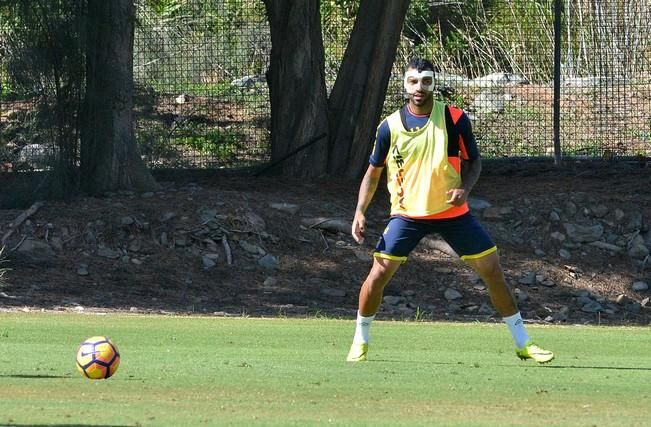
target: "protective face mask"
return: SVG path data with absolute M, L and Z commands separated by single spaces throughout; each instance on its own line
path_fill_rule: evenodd
M 407 93 L 411 95 L 412 94 L 419 90 L 427 92 L 432 92 L 434 87 L 434 72 L 430 70 L 424 70 L 420 72 L 412 69 L 405 73 L 404 83 L 404 87 Z

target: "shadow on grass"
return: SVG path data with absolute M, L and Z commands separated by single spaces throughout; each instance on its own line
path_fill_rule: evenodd
M 2 426 L 13 427 L 92 427 L 133 427 L 126 425 L 107 425 L 85 424 L 7 424 Z
M 560 369 L 580 369 L 603 370 L 620 370 L 627 371 L 625 370 L 636 371 L 651 371 L 651 367 L 628 367 L 606 366 L 587 366 L 565 365 L 540 365 L 539 367 L 543 368 Z
M 69 375 L 54 375 L 40 374 L 42 375 L 34 374 L 0 374 L 0 378 L 28 379 L 73 379 L 84 378 L 83 376 Z M 144 381 L 146 378 L 130 376 L 122 380 L 131 381 Z M 4 427 L 1 425 L 0 423 L 0 427 Z
M 373 360 L 368 360 L 361 362 L 346 362 L 351 365 L 358 364 L 386 363 L 402 363 L 400 364 L 409 363 L 430 365 L 446 365 L 463 366 L 463 363 L 455 362 L 448 362 L 426 361 L 418 361 L 418 362 L 394 359 L 393 360 L 387 359 L 371 359 Z
M 28 379 L 65 379 L 74 378 L 73 376 L 59 375 L 35 374 L 0 374 L 0 378 L 5 378 Z
M 651 371 L 651 367 L 628 367 L 606 366 L 586 366 L 568 365 L 546 364 L 538 364 L 532 365 L 530 364 L 526 366 L 517 366 L 515 367 L 528 368 L 537 368 L 560 369 L 580 369 L 603 370 L 641 371 Z M 421 361 L 417 364 L 438 365 L 448 365 L 473 367 L 472 363 L 465 364 L 458 362 L 443 362 L 427 361 L 425 362 Z M 407 362 L 404 360 L 374 359 L 356 363 L 366 364 L 373 363 L 405 363 Z M 513 368 L 513 365 L 495 365 L 497 366 L 509 368 Z M 479 363 L 478 365 L 474 367 L 479 367 Z M 408 363 L 414 363 L 413 361 Z

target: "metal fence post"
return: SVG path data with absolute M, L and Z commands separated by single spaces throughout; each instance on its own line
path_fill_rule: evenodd
M 553 111 L 553 129 L 554 151 L 554 162 L 557 167 L 561 164 L 561 152 L 560 129 L 560 95 L 561 73 L 561 17 L 563 8 L 562 5 L 562 0 L 555 0 L 554 13 L 554 88 Z

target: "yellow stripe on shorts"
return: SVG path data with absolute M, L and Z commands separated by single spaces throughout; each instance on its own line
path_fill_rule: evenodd
M 379 252 L 374 252 L 374 257 L 379 258 L 387 259 L 396 261 L 400 261 L 404 264 L 406 262 L 408 257 L 406 256 L 395 256 Z
M 465 255 L 460 257 L 461 260 L 478 259 L 497 251 L 497 247 L 493 245 L 493 247 L 486 250 L 480 253 L 471 255 Z

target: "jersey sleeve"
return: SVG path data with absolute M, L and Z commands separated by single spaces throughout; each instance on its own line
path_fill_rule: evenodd
M 377 129 L 376 138 L 373 150 L 368 161 L 372 166 L 379 167 L 385 166 L 387 157 L 389 152 L 391 138 L 390 129 L 387 120 L 383 120 Z
M 479 158 L 479 152 L 475 138 L 472 129 L 471 121 L 465 112 L 463 112 L 456 124 L 457 131 L 461 137 L 459 141 L 459 146 L 463 160 L 473 161 Z

